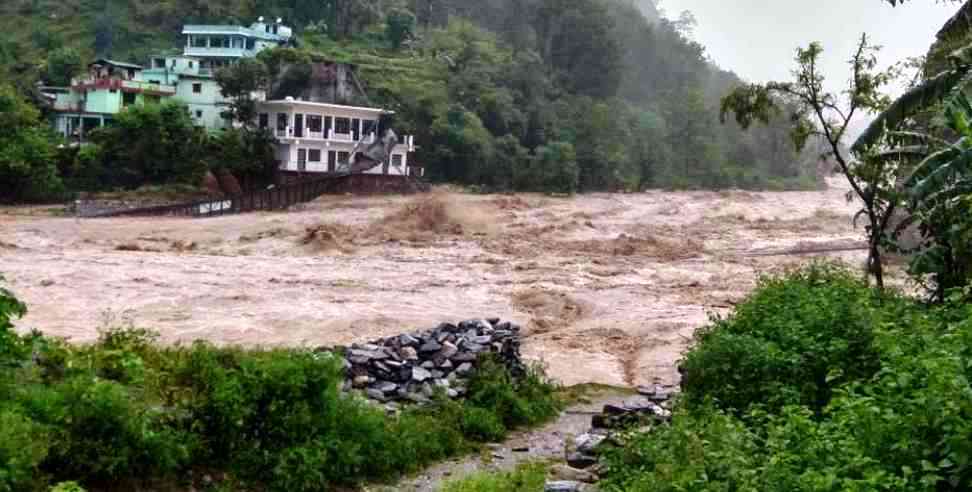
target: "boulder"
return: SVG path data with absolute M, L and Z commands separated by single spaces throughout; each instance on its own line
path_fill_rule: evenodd
M 432 374 L 429 371 L 422 367 L 412 367 L 412 381 L 423 382 L 431 378 Z
M 548 481 L 544 487 L 544 492 L 580 492 L 584 490 L 584 484 L 577 481 L 560 480 L 556 481 Z

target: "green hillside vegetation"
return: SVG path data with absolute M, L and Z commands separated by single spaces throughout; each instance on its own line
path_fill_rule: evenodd
M 694 188 L 806 189 L 818 185 L 818 151 L 796 152 L 787 138 L 786 120 L 744 134 L 736 124 L 718 124 L 718 97 L 741 81 L 733 74 L 716 67 L 705 58 L 704 48 L 690 39 L 691 15 L 672 22 L 661 18 L 652 2 L 621 0 L 416 0 L 252 1 L 18 0 L 0 5 L 0 25 L 8 34 L 0 44 L 0 70 L 28 98 L 36 81 L 62 84 L 96 55 L 144 64 L 150 54 L 181 51 L 180 29 L 184 23 L 249 23 L 258 16 L 280 17 L 298 29 L 298 49 L 284 49 L 294 61 L 330 60 L 355 64 L 372 103 L 397 111 L 396 131 L 415 135 L 420 147 L 415 159 L 426 166 L 429 179 L 475 186 L 487 190 L 532 190 L 566 192 L 597 190 L 636 190 L 649 187 Z M 110 159 L 101 159 L 105 172 L 112 173 Z M 57 167 L 78 169 L 74 161 Z M 94 186 L 110 188 L 111 180 Z

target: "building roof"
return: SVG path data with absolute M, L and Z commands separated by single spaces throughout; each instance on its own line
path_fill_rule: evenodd
M 204 34 L 227 35 L 241 35 L 249 37 L 273 41 L 283 42 L 288 39 L 280 35 L 236 25 L 185 25 L 181 34 Z
M 102 58 L 96 60 L 89 64 L 89 66 L 101 64 L 102 65 L 109 65 L 122 68 L 126 68 L 140 70 L 144 68 L 140 65 Z
M 319 108 L 336 109 L 344 109 L 369 112 L 384 114 L 394 114 L 394 111 L 386 110 L 379 108 L 374 108 L 354 106 L 308 101 L 292 99 L 286 99 L 284 100 L 273 100 L 263 101 L 262 104 L 275 105 L 299 105 Z

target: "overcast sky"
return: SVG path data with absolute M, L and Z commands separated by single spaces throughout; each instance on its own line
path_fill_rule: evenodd
M 850 58 L 859 36 L 865 31 L 870 35 L 873 43 L 884 47 L 878 58 L 886 65 L 908 57 L 925 54 L 939 28 L 962 4 L 940 3 L 934 0 L 914 0 L 895 8 L 879 0 L 660 0 L 659 6 L 669 18 L 677 18 L 682 11 L 690 10 L 699 22 L 693 37 L 703 45 L 716 63 L 750 81 L 789 80 L 795 48 L 817 40 L 824 44 L 824 70 L 830 84 L 840 82 L 842 88 L 849 77 L 846 61 Z

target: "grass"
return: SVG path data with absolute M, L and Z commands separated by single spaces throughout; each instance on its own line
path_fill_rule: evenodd
M 441 488 L 441 492 L 539 492 L 543 490 L 549 465 L 545 463 L 529 463 L 517 466 L 513 471 L 497 473 L 482 472 L 466 477 L 448 482 Z

